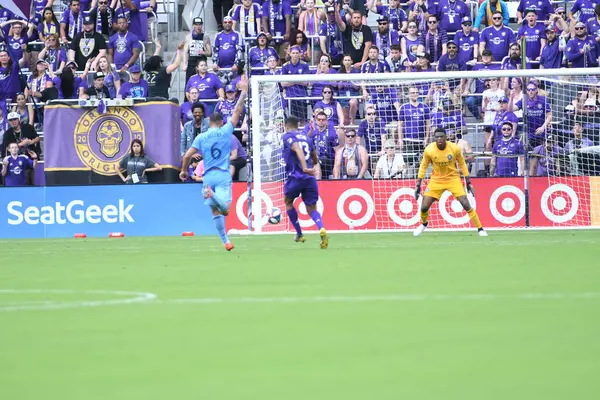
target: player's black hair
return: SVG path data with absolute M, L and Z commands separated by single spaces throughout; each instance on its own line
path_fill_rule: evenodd
M 223 122 L 223 115 L 220 113 L 216 112 L 212 114 L 211 115 L 209 121 L 213 123 Z
M 290 116 L 285 119 L 285 125 L 295 129 L 297 129 L 299 124 L 298 118 L 297 118 L 293 116 Z
M 435 131 L 434 132 L 434 136 L 439 132 L 444 133 L 442 134 L 446 135 L 446 131 L 445 129 L 441 127 L 437 127 Z
M 146 62 L 144 66 L 144 71 L 149 72 L 155 71 L 159 71 L 162 66 L 163 62 L 163 61 L 162 57 L 158 56 L 151 56 Z
M 191 108 L 192 114 L 196 108 L 200 108 L 202 110 L 203 114 L 206 114 L 206 112 L 204 104 L 199 102 L 195 102 L 192 106 Z

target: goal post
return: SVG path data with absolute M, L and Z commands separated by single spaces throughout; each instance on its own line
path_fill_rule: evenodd
M 385 73 L 379 74 L 257 75 L 251 77 L 251 114 L 249 139 L 252 145 L 252 181 L 245 199 L 236 204 L 252 217 L 248 228 L 254 233 L 286 232 L 291 230 L 285 212 L 283 189 L 285 168 L 281 155 L 285 116 L 298 112 L 309 119 L 322 111 L 329 120 L 321 132 L 312 137 L 323 160 L 323 175 L 319 182 L 320 199 L 317 205 L 328 228 L 336 230 L 410 230 L 419 224 L 419 203 L 414 198 L 415 181 L 424 146 L 432 141 L 434 127 L 443 127 L 449 134 L 449 139 L 458 144 L 467 160 L 476 191 L 475 199 L 469 195 L 485 226 L 493 228 L 560 227 L 592 227 L 600 224 L 600 128 L 600 67 L 556 70 L 485 70 L 454 72 Z M 430 211 L 431 228 L 460 229 L 471 227 L 468 216 L 447 191 Z M 289 98 L 282 83 L 303 85 L 314 90 L 318 85 L 321 95 Z M 327 87 L 332 88 L 333 98 L 341 104 L 344 115 L 336 115 L 338 122 L 334 123 L 331 101 L 325 101 Z M 299 198 L 296 203 L 303 229 L 315 229 Z M 268 222 L 267 214 L 275 207 L 282 211 L 281 223 L 273 225 Z M 353 99 L 359 104 L 356 122 L 350 125 L 347 112 Z M 502 125 L 512 122 L 514 141 L 502 134 Z M 528 89 L 536 87 L 535 96 L 529 98 Z M 331 159 L 339 150 L 338 165 Z M 505 111 L 516 114 L 510 119 Z M 327 137 L 330 121 L 333 129 Z M 327 146 L 331 147 L 331 157 L 327 153 Z M 425 191 L 429 170 L 423 186 Z M 481 119 L 475 118 L 478 109 Z

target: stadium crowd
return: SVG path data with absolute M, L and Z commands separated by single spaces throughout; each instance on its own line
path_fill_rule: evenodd
M 416 0 L 404 1 L 346 0 L 322 2 L 313 0 L 213 1 L 213 11 L 219 30 L 212 39 L 205 31 L 202 17 L 193 18 L 191 32 L 177 48 L 176 56 L 168 66 L 161 57 L 161 42 L 152 37 L 148 21 L 156 17 L 156 0 L 71 0 L 59 17 L 54 13 L 53 0 L 35 0 L 32 17 L 24 21 L 0 6 L 0 128 L 3 174 L 10 176 L 11 154 L 5 157 L 11 143 L 16 143 L 23 157 L 42 156 L 37 132 L 42 130 L 44 102 L 57 99 L 168 98 L 172 75 L 178 70 L 185 71 L 185 98 L 180 98 L 182 156 L 196 136 L 207 130 L 207 118 L 215 111 L 228 118 L 236 103 L 237 83 L 245 73 L 275 75 L 494 70 L 598 67 L 600 60 L 600 3 L 584 0 L 553 5 L 547 0 L 521 0 L 513 16 L 504 0 L 486 0 L 480 3 L 457 0 Z M 595 81 L 577 85 L 572 78 L 542 79 L 475 79 L 425 80 L 399 84 L 361 85 L 347 75 L 335 82 L 281 83 L 275 102 L 299 119 L 316 144 L 321 164 L 321 179 L 415 178 L 422 152 L 436 127 L 443 127 L 473 164 L 473 135 L 484 135 L 482 150 L 491 152 L 479 176 L 522 176 L 525 156 L 530 157 L 530 175 L 599 174 L 600 164 L 596 155 L 579 150 L 600 144 L 600 99 Z M 237 179 L 245 179 L 248 114 L 246 109 L 232 140 L 231 174 Z M 277 153 L 261 154 L 268 168 Z M 376 27 L 367 26 L 372 13 L 376 14 Z M 155 49 L 151 57 L 146 54 L 149 47 Z M 202 169 L 198 156 L 194 168 Z M 527 118 L 523 124 L 523 107 Z

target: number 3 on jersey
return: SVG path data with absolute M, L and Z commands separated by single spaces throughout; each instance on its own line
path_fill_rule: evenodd
M 303 151 L 305 155 L 305 159 L 307 162 L 310 158 L 310 147 L 308 143 L 304 141 L 299 141 L 297 142 Z

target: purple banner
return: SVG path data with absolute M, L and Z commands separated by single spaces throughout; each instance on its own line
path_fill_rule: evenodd
M 143 142 L 146 155 L 165 168 L 177 169 L 180 165 L 180 156 L 179 152 L 180 132 L 178 107 L 174 104 L 166 101 L 137 104 L 132 107 L 109 107 L 100 115 L 96 107 L 82 108 L 78 106 L 56 105 L 46 105 L 44 112 L 44 156 L 46 172 L 67 171 L 89 171 L 106 176 L 115 176 L 118 165 L 125 155 L 129 153 L 131 144 L 134 139 L 139 139 Z
M 2 5 L 5 8 L 11 11 L 18 17 L 24 18 L 28 18 L 30 13 L 32 0 L 3 0 Z

